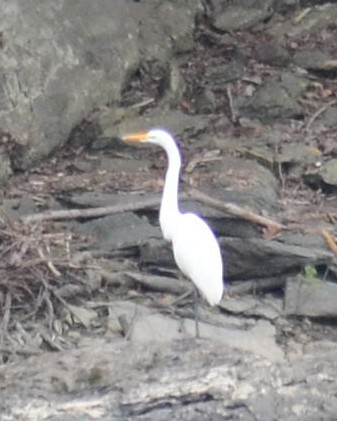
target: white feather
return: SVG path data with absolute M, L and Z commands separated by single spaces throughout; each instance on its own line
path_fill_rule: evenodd
M 176 228 L 173 234 L 172 243 L 175 260 L 178 266 L 185 276 L 192 280 L 201 293 L 211 306 L 218 304 L 221 300 L 223 293 L 223 270 L 222 259 L 218 243 L 213 233 L 204 220 L 192 213 L 186 213 L 180 215 L 176 222 Z
M 178 190 L 181 161 L 179 150 L 172 136 L 165 131 L 156 129 L 145 133 L 141 133 L 125 136 L 125 140 L 131 141 L 152 143 L 162 147 L 168 156 L 168 168 L 165 179 L 165 183 L 160 211 L 159 221 L 164 238 L 172 243 L 175 260 L 182 273 L 193 282 L 211 306 L 219 303 L 223 294 L 223 267 L 220 249 L 216 239 L 211 229 L 203 219 L 195 214 L 180 212 L 178 204 Z

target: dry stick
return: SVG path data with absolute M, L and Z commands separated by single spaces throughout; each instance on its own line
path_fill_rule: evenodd
M 83 209 L 62 210 L 54 211 L 50 211 L 29 215 L 22 217 L 22 221 L 26 223 L 49 220 L 59 220 L 81 218 L 85 218 L 105 216 L 110 214 L 126 212 L 127 211 L 132 211 L 159 206 L 161 199 L 159 198 L 151 198 L 153 199 L 148 199 L 134 203 L 112 205 L 110 206 L 93 208 Z
M 43 298 L 46 304 L 48 315 L 48 323 L 49 331 L 51 332 L 52 330 L 54 318 L 54 308 L 49 296 L 48 291 L 46 288 L 44 292 Z
M 32 215 L 28 215 L 22 218 L 23 222 L 28 223 L 47 220 L 54 220 L 80 218 L 96 217 L 105 216 L 110 214 L 119 213 L 127 211 L 132 211 L 159 206 L 161 201 L 161 198 L 153 198 L 137 202 L 135 203 L 121 204 L 104 207 L 85 209 L 79 209 L 55 211 L 49 211 Z M 190 189 L 187 194 L 181 194 L 180 198 L 184 200 L 188 197 L 190 197 L 206 205 L 221 211 L 258 224 L 272 229 L 278 231 L 284 226 L 268 218 L 259 215 L 251 211 L 242 208 L 234 204 L 220 201 L 209 196 L 195 189 Z
M 306 8 L 296 17 L 295 18 L 293 21 L 294 24 L 299 24 L 302 19 L 312 10 L 312 7 L 308 7 Z
M 59 277 L 61 277 L 61 273 L 56 269 L 52 261 L 46 258 L 44 254 L 42 249 L 39 247 L 38 246 L 37 250 L 40 258 L 44 260 L 47 266 L 54 276 Z
M 54 287 L 50 286 L 44 278 L 41 278 L 41 281 L 44 286 L 46 291 L 50 291 L 61 303 L 72 315 L 73 313 L 71 307 L 58 293 Z
M 41 350 L 25 349 L 27 348 L 22 349 L 14 348 L 7 346 L 0 346 L 0 353 L 11 354 L 15 354 L 19 355 L 28 356 L 38 355 L 42 353 L 44 352 Z
M 219 200 L 213 198 L 195 189 L 188 190 L 188 195 L 200 202 L 213 208 L 221 211 L 238 217 L 258 224 L 274 230 L 278 231 L 286 227 L 281 224 L 274 221 L 266 217 L 259 215 L 254 212 L 240 207 L 234 204 L 230 203 L 223 202 Z
M 140 102 L 130 106 L 129 108 L 131 109 L 135 109 L 144 107 L 153 103 L 154 101 L 155 103 L 155 98 L 148 98 L 150 99 L 146 99 Z
M 332 100 L 317 110 L 303 126 L 304 128 L 309 129 L 310 127 L 317 118 L 329 108 L 337 103 L 337 100 Z
M 11 309 L 12 303 L 12 299 L 11 292 L 7 291 L 5 300 L 4 313 L 2 323 L 1 325 L 0 340 L 1 345 L 8 334 L 8 327 L 10 319 Z
M 227 84 L 226 92 L 227 94 L 229 106 L 231 114 L 231 121 L 234 123 L 238 122 L 237 121 L 237 114 L 234 107 L 234 103 L 232 95 L 231 86 L 230 84 Z
M 174 294 L 184 294 L 189 287 L 189 284 L 178 279 L 147 274 L 145 275 L 141 274 L 137 272 L 128 272 L 130 271 L 124 273 L 128 278 L 151 290 L 167 293 Z

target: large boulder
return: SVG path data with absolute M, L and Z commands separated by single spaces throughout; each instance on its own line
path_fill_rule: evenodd
M 66 142 L 72 129 L 99 107 L 119 101 L 124 84 L 136 69 L 143 57 L 164 61 L 168 59 L 173 51 L 187 49 L 192 35 L 195 16 L 201 6 L 199 0 L 164 2 L 156 0 L 150 3 L 116 0 L 102 0 L 98 3 L 87 0 L 75 0 L 71 2 L 47 0 L 15 0 L 10 2 L 3 2 L 0 19 L 1 37 L 0 53 L 1 67 L 0 137 L 12 143 L 12 161 L 17 168 L 25 168 L 47 155 Z

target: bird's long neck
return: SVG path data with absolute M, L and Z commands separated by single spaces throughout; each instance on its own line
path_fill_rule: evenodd
M 181 165 L 181 157 L 177 146 L 172 138 L 172 142 L 166 142 L 165 147 L 168 159 L 168 168 L 166 173 L 164 191 L 163 189 L 163 194 L 160 211 L 160 224 L 165 239 L 171 241 L 171 226 L 175 224 L 176 217 L 179 216 L 178 195 L 179 176 Z

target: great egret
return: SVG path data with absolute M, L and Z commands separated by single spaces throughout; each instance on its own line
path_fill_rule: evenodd
M 168 169 L 166 174 L 159 219 L 160 225 L 164 239 L 172 243 L 174 258 L 181 272 L 192 281 L 203 296 L 211 306 L 218 304 L 223 296 L 223 266 L 220 248 L 213 232 L 204 219 L 197 215 L 189 212 L 183 213 L 179 210 L 178 197 L 179 176 L 181 165 L 181 159 L 179 150 L 174 139 L 167 131 L 155 129 L 144 133 L 138 133 L 126 135 L 122 139 L 128 142 L 148 143 L 157 145 L 165 149 L 168 159 Z M 196 336 L 199 336 L 198 322 L 196 313 Z

